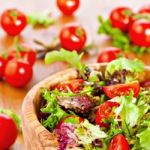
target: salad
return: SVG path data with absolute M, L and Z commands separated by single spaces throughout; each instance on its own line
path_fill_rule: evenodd
M 43 126 L 49 130 L 57 138 L 58 144 L 57 150 L 75 149 L 92 150 L 149 150 L 150 148 L 150 86 L 148 86 L 149 81 L 143 82 L 139 81 L 139 76 L 144 72 L 144 65 L 138 60 L 129 60 L 123 57 L 115 60 L 107 64 L 108 65 L 103 64 L 101 70 L 86 65 L 81 62 L 82 54 L 78 55 L 75 51 L 71 52 L 61 49 L 58 53 L 58 51 L 49 52 L 44 59 L 47 64 L 59 61 L 67 62 L 77 69 L 78 74 L 77 78 L 62 82 L 47 89 L 43 87 L 41 90 L 41 97 L 42 101 L 40 111 L 38 115 L 39 120 Z

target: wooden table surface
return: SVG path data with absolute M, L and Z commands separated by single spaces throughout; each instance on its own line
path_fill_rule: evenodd
M 97 35 L 97 30 L 99 25 L 97 20 L 97 16 L 101 14 L 106 18 L 113 7 L 120 6 L 129 6 L 135 9 L 135 10 L 142 5 L 150 2 L 150 0 L 118 0 L 120 1 L 114 0 L 81 0 L 81 4 L 79 9 L 73 17 L 66 17 L 61 15 L 55 4 L 56 0 L 10 0 L 0 0 L 1 7 L 0 8 L 0 13 L 6 9 L 11 8 L 17 8 L 26 13 L 41 11 L 47 9 L 52 11 L 53 15 L 57 21 L 56 25 L 51 27 L 47 29 L 34 29 L 29 26 L 23 31 L 20 37 L 21 40 L 29 44 L 34 48 L 35 44 L 33 43 L 33 39 L 37 39 L 42 41 L 45 43 L 49 44 L 53 38 L 57 36 L 61 27 L 67 23 L 74 22 L 79 22 L 86 30 L 88 34 L 88 43 L 95 41 L 98 45 L 97 53 L 102 49 L 110 44 L 106 39 L 106 37 Z M 66 68 L 65 64 L 60 63 L 56 63 L 52 65 L 45 65 L 42 60 L 37 60 L 34 66 L 34 74 L 32 79 L 30 83 L 24 88 L 20 89 L 14 88 L 9 85 L 4 81 L 0 81 L 0 108 L 7 108 L 11 109 L 18 114 L 21 115 L 21 107 L 24 97 L 31 87 L 43 79 L 52 74 Z M 13 45 L 13 38 L 6 35 L 0 27 L 0 51 L 4 50 L 5 51 L 9 51 Z M 25 150 L 22 135 L 20 134 L 16 142 L 12 148 L 14 150 Z M 96 62 L 96 53 L 91 58 L 87 57 L 86 59 L 87 63 Z

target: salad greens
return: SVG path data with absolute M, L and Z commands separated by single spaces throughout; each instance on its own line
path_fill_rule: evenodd
M 58 142 L 60 142 L 63 150 L 70 144 L 75 147 L 78 146 L 83 148 L 86 150 L 107 150 L 110 142 L 115 135 L 120 134 L 125 136 L 130 146 L 131 150 L 149 150 L 150 146 L 149 135 L 150 137 L 150 90 L 143 87 L 141 87 L 140 93 L 135 97 L 134 91 L 131 89 L 127 95 L 117 96 L 111 99 L 109 99 L 103 90 L 103 87 L 120 84 L 126 84 L 126 80 L 129 82 L 137 81 L 136 76 L 144 71 L 144 65 L 138 60 L 129 60 L 125 58 L 120 58 L 109 63 L 107 66 L 104 74 L 94 70 L 82 63 L 81 62 L 82 55 L 83 54 L 79 55 L 75 52 L 71 52 L 61 49 L 60 51 L 56 51 L 50 52 L 46 55 L 45 60 L 46 64 L 52 63 L 58 61 L 62 61 L 66 62 L 77 69 L 79 72 L 79 79 L 84 79 L 80 90 L 76 92 L 72 92 L 71 90 L 64 91 L 60 91 L 55 87 L 51 87 L 51 90 L 46 89 L 42 89 L 42 96 L 45 101 L 41 108 L 42 115 L 46 115 L 46 117 L 38 117 L 43 125 L 52 132 L 56 132 L 59 138 Z M 95 119 L 100 105 L 110 101 L 119 104 L 118 106 L 112 108 L 113 113 L 112 113 L 115 117 L 111 116 L 107 119 L 104 119 L 103 123 L 109 123 L 109 126 L 107 128 L 102 126 L 96 125 Z M 106 80 L 114 78 L 116 81 L 118 77 L 114 75 L 117 73 L 123 74 L 127 77 L 125 81 L 121 82 L 113 83 L 108 84 Z M 69 85 L 64 82 L 60 85 L 71 87 L 76 85 Z M 77 116 L 81 117 L 84 120 L 80 122 Z M 75 117 L 67 118 L 69 116 L 73 116 Z M 58 126 L 59 122 L 63 123 Z M 65 118 L 67 120 L 61 120 Z
M 34 27 L 37 25 L 41 25 L 45 27 L 47 27 L 54 24 L 55 22 L 55 21 L 51 16 L 50 12 L 49 11 L 45 11 L 43 12 L 39 12 L 28 14 L 27 19 L 28 17 L 28 23 L 32 25 Z
M 98 30 L 98 34 L 104 34 L 109 35 L 112 39 L 113 45 L 117 47 L 122 49 L 123 51 L 127 52 L 132 51 L 138 54 L 143 54 L 144 52 L 148 52 L 148 53 L 150 52 L 150 48 L 144 47 L 142 45 L 142 47 L 135 45 L 131 44 L 128 34 L 125 33 L 120 30 L 120 29 L 112 27 L 112 26 L 109 19 L 107 20 L 102 20 L 104 19 L 100 16 L 99 15 L 98 19 L 100 23 L 100 26 Z

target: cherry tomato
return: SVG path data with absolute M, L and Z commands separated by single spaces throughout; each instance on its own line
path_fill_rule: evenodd
M 3 78 L 5 69 L 7 63 L 7 59 L 6 59 L 2 56 L 0 56 L 0 80 Z
M 72 91 L 74 93 L 76 93 L 81 90 L 83 86 L 82 85 L 84 81 L 83 79 L 75 79 L 73 80 L 72 80 L 59 84 L 55 87 L 56 89 L 63 92 L 67 92 L 68 90 L 68 89 Z
M 80 0 L 57 0 L 57 5 L 61 12 L 65 15 L 72 15 L 78 8 L 80 4 Z
M 0 114 L 0 149 L 3 150 L 9 149 L 12 146 L 15 141 L 17 137 L 18 133 L 16 125 L 12 119 L 6 115 L 2 114 Z
M 111 62 L 113 60 L 117 59 L 118 56 L 121 55 L 122 50 L 118 48 L 112 47 L 108 48 L 107 48 L 102 51 L 99 55 L 97 61 L 98 62 L 100 63 L 105 62 Z
M 27 23 L 27 19 L 25 15 L 23 13 L 16 9 L 9 9 L 7 10 L 2 13 L 1 20 L 1 25 L 2 27 L 8 35 L 13 36 L 15 36 L 21 33 L 22 30 L 26 27 Z
M 115 9 L 111 12 L 110 17 L 110 21 L 113 27 L 118 28 L 124 32 L 128 31 L 130 24 L 132 21 L 132 16 L 131 18 L 132 13 L 133 13 L 131 9 L 127 7 L 119 7 Z
M 115 117 L 115 113 L 112 111 L 114 107 L 118 107 L 120 104 L 116 102 L 108 101 L 106 102 L 105 102 L 99 106 L 99 108 L 96 114 L 96 116 L 95 120 L 96 124 L 101 125 L 99 126 L 108 128 L 109 126 L 109 124 L 104 121 L 106 121 L 111 117 Z
M 56 127 L 54 128 L 59 129 L 63 123 L 70 124 L 78 124 L 84 121 L 84 119 L 78 116 L 77 116 L 72 115 L 65 117 L 61 120 L 59 122 L 56 126 Z
M 19 58 L 19 57 L 24 60 L 28 62 L 29 62 L 29 63 L 32 67 L 35 62 L 36 58 L 36 52 L 30 48 L 29 48 L 25 46 L 21 46 L 20 45 L 19 50 L 13 50 L 9 53 L 8 58 L 10 60 L 14 58 Z
M 126 139 L 122 134 L 118 134 L 114 136 L 111 141 L 109 145 L 109 149 L 107 150 L 130 150 L 130 147 L 127 140 Z
M 150 13 L 150 4 L 148 4 L 143 6 L 139 9 L 139 13 Z
M 104 86 L 103 89 L 104 93 L 110 98 L 113 98 L 117 96 L 125 95 L 129 95 L 130 91 L 132 90 L 134 93 L 134 97 L 137 97 L 140 91 L 140 85 L 138 81 L 134 81 L 134 82 L 122 84 L 111 85 L 109 86 Z
M 32 66 L 28 63 L 22 60 L 12 59 L 14 60 L 9 61 L 6 66 L 5 73 L 4 72 L 5 79 L 9 84 L 15 87 L 23 87 L 31 80 L 32 76 Z
M 81 52 L 79 51 L 84 47 L 86 40 L 86 33 L 84 29 L 82 27 L 74 25 L 75 26 L 67 26 L 62 29 L 59 36 L 61 43 L 62 47 L 66 49 L 71 51 L 76 50 L 77 52 Z
M 136 44 L 140 46 L 150 47 L 150 22 L 148 20 L 144 19 L 142 19 L 134 21 L 130 27 L 129 32 L 129 36 L 131 40 L 134 44 Z

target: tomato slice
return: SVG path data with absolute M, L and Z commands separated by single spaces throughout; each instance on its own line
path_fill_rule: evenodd
M 107 150 L 130 150 L 130 147 L 127 140 L 126 139 L 122 134 L 118 134 L 114 136 L 111 141 L 109 145 L 109 149 Z
M 67 92 L 68 90 L 68 89 L 72 91 L 74 93 L 75 93 L 81 90 L 82 89 L 82 85 L 84 81 L 83 79 L 73 79 L 75 80 L 71 80 L 60 84 L 55 87 L 56 89 L 63 92 Z
M 134 92 L 134 97 L 137 97 L 140 91 L 140 85 L 138 81 L 134 81 L 134 82 L 126 84 L 119 84 L 107 86 L 104 86 L 103 89 L 104 93 L 110 98 L 113 98 L 117 96 L 125 95 L 129 95 L 131 90 Z
M 101 125 L 99 126 L 108 128 L 109 126 L 109 124 L 104 122 L 109 119 L 111 117 L 115 117 L 115 113 L 112 111 L 114 107 L 118 107 L 120 104 L 116 102 L 108 101 L 100 105 L 98 111 L 97 111 L 95 120 L 96 124 Z

